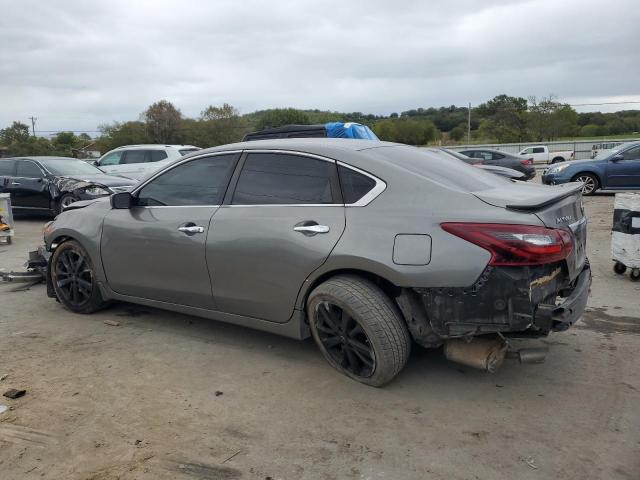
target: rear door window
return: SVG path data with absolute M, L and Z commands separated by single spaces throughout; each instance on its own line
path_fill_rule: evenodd
M 162 150 L 151 150 L 150 152 L 149 150 L 150 156 L 150 161 L 153 162 L 160 161 L 165 159 L 169 157 L 168 156 L 166 152 Z
M 248 153 L 236 186 L 232 201 L 233 205 L 304 204 L 326 204 L 339 203 L 339 196 L 335 162 L 318 159 L 299 155 L 275 153 Z
M 532 153 L 544 153 L 544 147 L 537 147 L 532 149 Z
M 199 205 L 208 206 L 221 204 L 227 185 L 236 162 L 237 154 L 226 154 L 202 158 L 184 163 L 169 170 L 152 180 L 140 190 L 137 196 L 137 206 L 186 206 Z
M 120 162 L 122 164 L 128 164 L 145 163 L 150 161 L 150 151 L 146 150 L 129 150 L 125 152 L 123 157 Z
M 623 154 L 624 160 L 636 160 L 640 159 L 640 146 L 638 146 L 625 151 Z

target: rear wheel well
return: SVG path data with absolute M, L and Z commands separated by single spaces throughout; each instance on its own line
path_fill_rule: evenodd
M 377 285 L 390 299 L 394 300 L 401 294 L 401 288 L 396 286 L 391 282 L 378 275 L 363 270 L 353 269 L 342 269 L 340 270 L 335 270 L 325 273 L 313 281 L 312 285 L 307 290 L 305 294 L 303 305 L 306 308 L 309 295 L 318 285 L 335 276 L 345 274 L 355 275 L 367 279 Z
M 565 161 L 565 158 L 561 156 L 557 156 L 552 159 L 552 163 L 557 163 Z

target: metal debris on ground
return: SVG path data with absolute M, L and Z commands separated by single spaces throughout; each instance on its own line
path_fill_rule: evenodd
M 11 399 L 16 399 L 21 397 L 25 395 L 26 391 L 27 390 L 21 389 L 11 389 L 7 391 L 2 395 L 4 396 Z
M 529 456 L 524 459 L 528 466 L 532 468 L 533 469 L 538 469 L 538 467 L 535 462 L 535 460 L 534 458 Z
M 105 320 L 103 323 L 110 326 L 120 326 L 120 322 L 112 320 Z

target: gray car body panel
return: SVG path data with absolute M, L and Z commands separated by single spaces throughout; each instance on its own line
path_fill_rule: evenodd
M 94 202 L 85 207 L 64 212 L 47 229 L 45 238 L 48 249 L 62 238 L 74 238 L 84 246 L 93 261 L 95 274 L 105 298 L 127 301 L 215 319 L 299 338 L 307 335 L 303 312 L 308 294 L 320 279 L 339 271 L 359 271 L 376 275 L 399 287 L 423 288 L 438 287 L 464 287 L 474 284 L 491 258 L 486 250 L 450 234 L 439 228 L 443 221 L 545 225 L 534 212 L 513 211 L 501 206 L 492 206 L 471 192 L 449 183 L 438 162 L 444 162 L 453 176 L 466 176 L 481 189 L 494 191 L 505 185 L 504 180 L 460 162 L 448 162 L 439 155 L 420 154 L 424 161 L 434 161 L 434 172 L 416 166 L 413 147 L 382 142 L 336 139 L 288 139 L 259 141 L 221 146 L 185 156 L 166 168 L 218 152 L 233 151 L 274 150 L 306 153 L 337 160 L 375 176 L 386 184 L 385 190 L 366 206 L 204 206 L 200 220 L 208 229 L 195 246 L 178 235 L 161 236 L 167 227 L 149 211 L 136 217 L 135 209 L 114 211 L 107 201 Z M 398 234 L 429 235 L 431 249 L 428 263 L 421 265 L 401 264 L 393 261 L 395 239 Z M 329 224 L 331 234 L 307 237 L 291 230 L 294 225 L 306 219 Z M 542 191 L 552 196 L 557 190 L 542 187 L 519 194 L 519 202 L 540 197 Z M 190 221 L 177 208 L 166 207 L 162 214 L 169 222 Z M 210 284 L 206 280 L 196 257 L 186 258 L 201 248 Z M 193 268 L 200 268 L 193 279 L 184 273 Z M 169 275 L 166 286 L 159 286 L 163 275 Z M 212 288 L 212 299 L 205 299 L 207 288 Z M 395 252 L 399 256 L 417 254 L 412 252 Z

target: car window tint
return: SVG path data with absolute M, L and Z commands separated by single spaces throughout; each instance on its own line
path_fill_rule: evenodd
M 234 165 L 235 155 L 216 155 L 187 162 L 169 170 L 157 177 L 140 190 L 136 204 L 143 206 L 178 206 L 201 205 L 220 205 Z
M 626 160 L 635 160 L 640 159 L 640 146 L 629 149 L 624 152 L 623 153 L 623 158 Z
M 477 158 L 480 158 L 486 161 L 487 161 L 491 160 L 493 155 L 492 154 L 491 152 L 481 151 L 477 153 L 479 154 L 478 155 Z
M 149 161 L 148 150 L 130 150 L 125 153 L 124 157 L 121 161 L 121 164 L 130 164 L 143 163 Z
M 168 156 L 166 152 L 162 150 L 152 150 L 151 152 L 150 150 L 151 162 L 153 162 L 160 161 L 165 159 L 169 157 Z
M 349 204 L 355 203 L 368 193 L 376 185 L 376 181 L 372 178 L 340 165 L 338 168 L 344 203 Z
M 533 153 L 544 153 L 544 148 L 542 147 L 536 147 L 538 148 L 533 148 Z
M 0 175 L 7 175 L 9 176 L 14 174 L 14 169 L 15 161 L 13 160 L 0 160 Z
M 16 176 L 20 177 L 29 178 L 42 178 L 43 174 L 41 170 L 34 162 L 26 161 L 19 161 L 17 167 L 17 172 Z
M 329 204 L 333 202 L 331 179 L 335 174 L 335 163 L 303 156 L 273 153 L 250 153 L 246 159 L 235 190 L 232 203 L 238 205 L 283 204 Z
M 492 155 L 492 159 L 495 160 L 501 159 L 505 158 L 505 155 L 498 153 L 492 152 L 491 155 Z
M 100 166 L 104 166 L 115 165 L 119 164 L 123 153 L 123 151 L 117 151 L 106 155 L 99 163 Z

